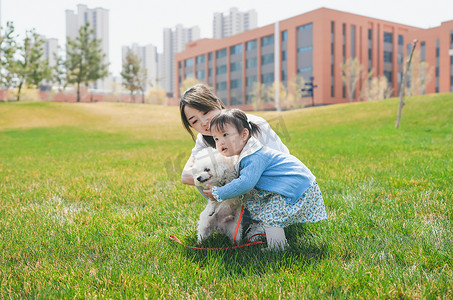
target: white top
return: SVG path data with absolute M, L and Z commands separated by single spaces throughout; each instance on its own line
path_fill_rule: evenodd
M 275 133 L 266 120 L 258 116 L 252 115 L 247 114 L 248 121 L 259 125 L 260 129 L 260 133 L 256 137 L 260 142 L 261 144 L 278 151 L 289 154 L 289 150 L 282 142 L 279 136 Z M 191 157 L 195 156 L 198 152 L 210 146 L 204 141 L 202 134 L 198 133 L 195 145 L 192 151 Z

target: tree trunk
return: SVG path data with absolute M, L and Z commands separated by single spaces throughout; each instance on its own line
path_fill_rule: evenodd
M 77 83 L 77 102 L 80 102 L 80 83 Z
M 17 101 L 20 101 L 20 96 L 23 83 L 23 81 L 21 81 L 18 87 Z

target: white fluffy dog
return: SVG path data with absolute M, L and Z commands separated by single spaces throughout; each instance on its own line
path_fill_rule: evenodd
M 198 243 L 210 236 L 214 232 L 218 232 L 226 234 L 235 243 L 234 237 L 238 222 L 240 222 L 237 232 L 236 241 L 240 241 L 242 237 L 242 223 L 240 217 L 242 203 L 239 197 L 219 202 L 208 200 L 207 206 L 200 215 L 198 225 Z M 212 186 L 222 186 L 230 182 L 237 177 L 237 171 L 235 166 L 238 158 L 237 156 L 231 157 L 222 156 L 218 151 L 212 148 L 205 148 L 196 155 L 192 171 L 195 185 L 204 187 L 208 184 Z

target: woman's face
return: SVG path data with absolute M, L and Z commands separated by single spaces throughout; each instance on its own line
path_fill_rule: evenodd
M 184 108 L 184 113 L 188 121 L 192 128 L 193 128 L 198 132 L 204 135 L 212 136 L 210 129 L 210 121 L 221 112 L 219 109 L 214 109 L 208 112 L 200 111 L 187 105 Z

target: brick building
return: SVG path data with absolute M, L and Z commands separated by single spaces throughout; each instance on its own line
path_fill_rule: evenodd
M 185 79 L 192 77 L 211 86 L 219 97 L 229 106 L 239 106 L 244 109 L 251 109 L 253 88 L 255 81 L 267 85 L 280 82 L 285 87 L 299 75 L 307 82 L 312 75 L 317 86 L 314 95 L 314 105 L 321 105 L 348 102 L 349 98 L 342 80 L 341 64 L 348 58 L 357 58 L 365 68 L 374 70 L 374 76 L 386 76 L 393 90 L 393 97 L 398 95 L 402 78 L 403 66 L 413 40 L 417 39 L 421 58 L 436 70 L 433 79 L 426 87 L 425 93 L 453 92 L 453 21 L 443 22 L 440 27 L 424 29 L 325 8 L 321 8 L 313 11 L 222 39 L 203 39 L 187 44 L 185 51 L 175 54 L 176 87 L 180 87 Z M 364 82 L 359 81 L 354 97 L 356 100 Z M 271 109 L 277 107 L 274 100 L 265 107 Z M 179 88 L 175 93 L 176 98 L 180 97 Z

